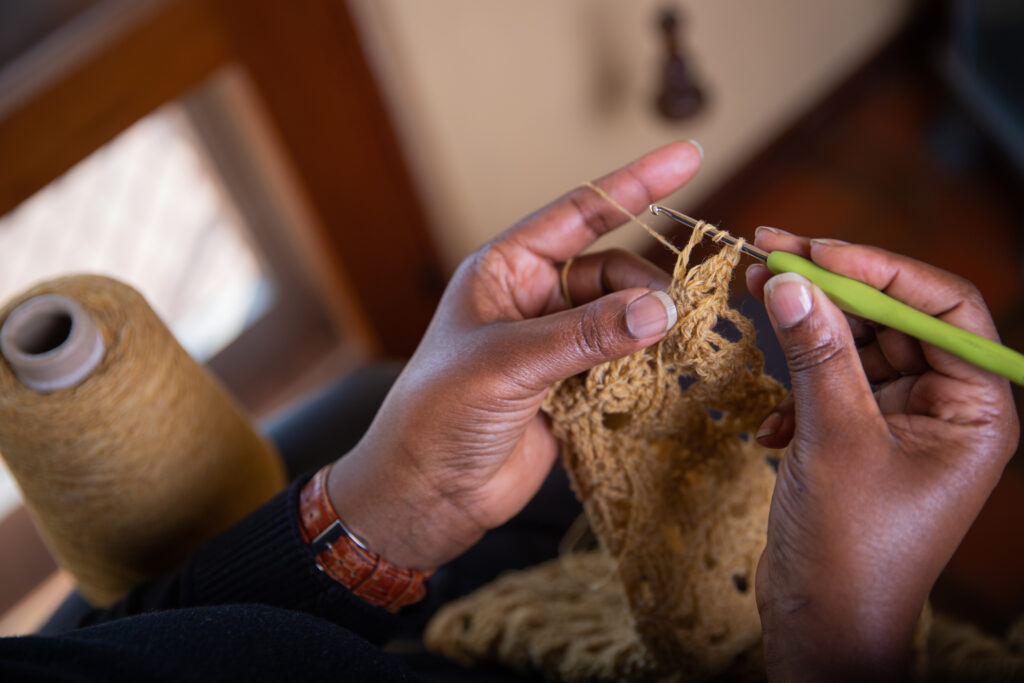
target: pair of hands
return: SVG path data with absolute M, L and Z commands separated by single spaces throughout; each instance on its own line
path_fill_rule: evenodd
M 933 583 L 991 491 L 1016 445 L 1018 428 L 1008 382 L 898 333 L 850 321 L 815 287 L 796 275 L 771 276 L 763 266 L 752 266 L 747 275 L 750 290 L 764 299 L 790 366 L 793 394 L 765 421 L 758 439 L 766 446 L 788 447 L 780 468 L 756 588 L 770 673 L 782 679 L 840 670 L 898 675 L 906 670 L 915 620 Z M 512 518 L 536 492 L 558 454 L 556 442 L 539 408 L 551 384 L 659 341 L 675 320 L 675 310 L 654 293 L 668 286 L 669 276 L 648 262 L 619 250 L 576 257 L 567 283 L 575 308 L 568 308 L 560 288 L 560 266 L 621 222 L 623 216 L 589 189 L 577 189 L 530 216 L 469 257 L 455 273 L 426 335 L 361 443 L 333 467 L 327 488 L 339 515 L 378 552 L 400 566 L 428 569 L 449 561 L 473 545 L 484 532 Z M 833 271 L 865 281 L 916 308 L 981 335 L 997 338 L 991 318 L 975 288 L 954 276 L 904 257 L 866 247 L 809 240 L 763 228 L 756 238 L 759 247 L 797 252 Z M 700 150 L 688 142 L 659 148 L 596 183 L 634 214 L 686 183 L 699 168 Z

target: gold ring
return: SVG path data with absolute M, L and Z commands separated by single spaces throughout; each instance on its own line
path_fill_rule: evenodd
M 560 274 L 561 292 L 568 308 L 573 308 L 574 306 L 569 291 L 568 278 L 569 270 L 575 258 L 571 257 L 562 266 Z

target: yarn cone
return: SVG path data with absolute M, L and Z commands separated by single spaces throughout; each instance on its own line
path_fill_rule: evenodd
M 0 453 L 17 482 L 31 516 L 59 564 L 73 575 L 83 596 L 95 605 L 110 605 L 140 581 L 172 569 L 205 540 L 225 530 L 282 489 L 286 481 L 283 464 L 271 445 L 261 437 L 219 383 L 188 355 L 138 292 L 124 284 L 105 277 L 85 275 L 61 278 L 32 287 L 0 310 Z M 67 360 L 67 367 L 47 367 L 50 358 Z M 82 332 L 92 323 L 97 336 Z M 76 351 L 83 337 L 89 342 Z

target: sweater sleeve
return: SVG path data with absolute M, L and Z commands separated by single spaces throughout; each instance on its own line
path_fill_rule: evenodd
M 230 529 L 201 546 L 177 572 L 139 584 L 123 600 L 108 608 L 90 610 L 80 622 L 79 626 L 95 625 L 124 617 L 156 611 L 186 607 L 237 604 L 259 604 L 303 612 L 329 620 L 377 644 L 387 642 L 398 629 L 398 620 L 394 615 L 359 598 L 317 568 L 314 557 L 302 538 L 298 520 L 298 495 L 309 476 L 297 478 L 289 487 Z

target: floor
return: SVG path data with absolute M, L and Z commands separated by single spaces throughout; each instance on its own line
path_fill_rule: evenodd
M 740 176 L 700 206 L 688 208 L 687 212 L 750 239 L 757 225 L 770 225 L 808 236 L 833 237 L 885 247 L 953 271 L 977 283 L 992 311 L 1006 344 L 1024 350 L 1024 184 L 951 102 L 930 58 L 934 54 L 928 33 L 912 33 L 881 55 L 845 87 L 776 142 Z M 932 600 L 941 607 L 968 617 L 999 633 L 1024 610 L 1024 537 L 1016 531 L 1024 517 L 1024 459 L 1018 455 L 938 584 Z M 649 255 L 664 263 L 667 257 L 655 250 Z M 1017 393 L 1018 406 L 1024 405 L 1024 395 Z

